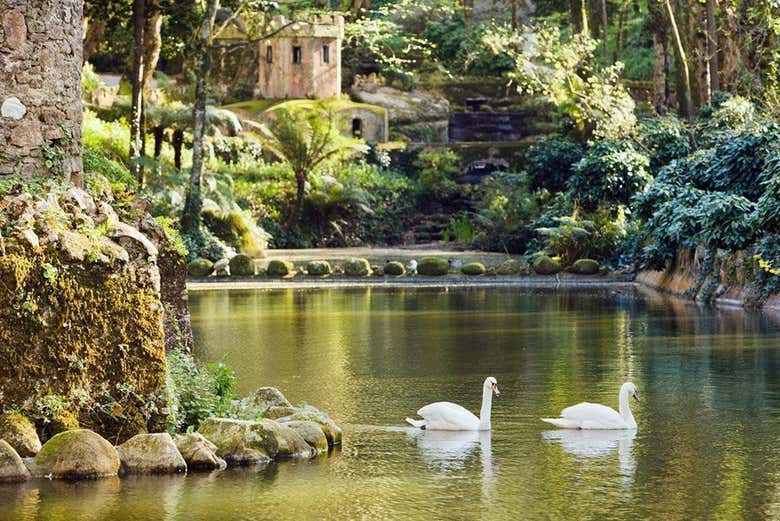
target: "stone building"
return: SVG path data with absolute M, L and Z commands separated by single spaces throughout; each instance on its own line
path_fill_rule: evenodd
M 257 48 L 254 54 L 256 61 L 253 95 L 258 98 L 273 99 L 329 98 L 339 95 L 341 91 L 341 45 L 344 34 L 344 18 L 339 15 L 321 15 L 299 20 L 289 20 L 282 16 L 275 17 L 265 31 L 274 35 L 256 43 Z M 239 41 L 248 38 L 241 25 L 237 23 L 226 29 L 220 36 L 220 40 Z
M 82 59 L 82 0 L 3 0 L 0 4 L 0 176 L 15 174 L 27 176 L 44 174 L 59 175 L 80 185 L 82 179 L 81 134 L 82 111 L 80 82 Z

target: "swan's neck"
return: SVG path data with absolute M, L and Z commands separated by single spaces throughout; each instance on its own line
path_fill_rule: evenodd
M 491 430 L 491 417 L 492 395 L 492 390 L 489 388 L 484 388 L 483 391 L 482 404 L 480 414 L 480 430 Z
M 630 409 L 629 400 L 629 393 L 627 389 L 621 389 L 619 397 L 619 412 L 624 421 L 628 424 L 629 428 L 636 428 L 637 425 Z

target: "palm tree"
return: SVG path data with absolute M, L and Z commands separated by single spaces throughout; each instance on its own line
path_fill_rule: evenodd
M 361 140 L 345 137 L 340 134 L 336 117 L 332 110 L 324 102 L 315 102 L 310 110 L 292 112 L 283 107 L 273 111 L 273 118 L 268 124 L 261 127 L 264 146 L 281 161 L 289 165 L 294 175 L 296 184 L 296 199 L 291 224 L 299 221 L 302 214 L 306 186 L 309 176 L 319 168 L 327 160 L 339 157 L 344 159 L 367 152 L 368 148 Z

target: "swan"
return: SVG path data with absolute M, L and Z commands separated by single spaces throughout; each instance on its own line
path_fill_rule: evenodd
M 636 429 L 637 425 L 629 407 L 629 396 L 633 396 L 635 400 L 639 400 L 636 387 L 632 382 L 627 382 L 622 385 L 619 395 L 619 412 L 607 406 L 585 402 L 569 407 L 563 410 L 560 418 L 542 418 L 543 421 L 564 429 Z
M 492 399 L 493 392 L 496 396 L 500 395 L 495 377 L 489 377 L 484 380 L 482 405 L 479 418 L 462 406 L 448 402 L 438 402 L 427 405 L 416 411 L 422 420 L 406 418 L 407 422 L 415 427 L 430 430 L 442 430 L 457 431 L 461 430 L 472 431 L 484 431 L 492 429 L 490 420 Z

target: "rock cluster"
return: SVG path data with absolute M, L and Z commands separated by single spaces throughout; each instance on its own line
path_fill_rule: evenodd
M 28 419 L 7 414 L 2 417 L 0 436 L 0 482 L 23 481 L 32 478 L 65 479 L 70 480 L 91 479 L 130 474 L 172 474 L 200 470 L 208 471 L 224 469 L 228 466 L 241 466 L 265 464 L 275 459 L 312 458 L 341 443 L 342 433 L 338 425 L 326 414 L 311 406 L 295 407 L 275 388 L 264 386 L 240 404 L 246 414 L 256 419 L 209 418 L 200 425 L 198 432 L 172 436 L 167 433 L 138 434 L 116 447 L 95 432 L 85 429 L 68 430 L 52 436 L 42 447 L 35 430 L 29 431 L 31 424 Z M 261 417 L 272 412 L 276 413 L 276 420 Z

